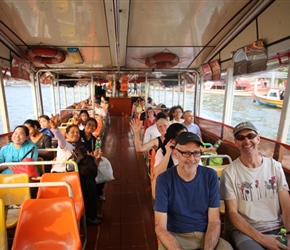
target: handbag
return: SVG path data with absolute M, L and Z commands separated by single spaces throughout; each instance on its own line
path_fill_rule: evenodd
M 101 157 L 102 160 L 99 162 L 98 169 L 98 174 L 95 180 L 97 184 L 103 183 L 114 180 L 115 179 L 113 175 L 113 170 L 111 164 L 108 159 L 104 158 L 106 157 Z
M 23 164 L 25 165 L 18 165 L 12 170 L 13 174 L 27 173 L 29 177 L 35 177 L 39 176 L 39 174 L 35 165 L 27 165 Z M 33 157 L 34 151 L 34 147 L 33 147 L 26 153 L 21 161 L 22 162 L 33 162 L 35 161 Z M 27 158 L 27 157 L 31 152 L 31 158 Z

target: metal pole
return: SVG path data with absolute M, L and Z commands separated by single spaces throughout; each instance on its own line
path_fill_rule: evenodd
M 2 70 L 0 70 L 0 103 L 1 109 L 0 109 L 2 124 L 3 129 L 3 133 L 7 133 L 10 132 L 10 127 L 9 116 L 7 106 L 6 96 L 5 91 L 3 78 L 2 74 Z

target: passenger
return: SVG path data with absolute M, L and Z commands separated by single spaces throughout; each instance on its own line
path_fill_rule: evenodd
M 85 130 L 80 131 L 80 139 L 83 144 L 91 155 L 94 155 L 96 152 L 95 143 L 96 145 L 96 139 L 93 135 L 93 134 L 96 129 L 98 125 L 97 121 L 93 118 L 89 118 L 86 122 L 84 129 Z M 105 183 L 99 183 L 101 184 L 97 184 L 97 193 L 98 199 L 103 201 L 106 200 L 106 199 L 103 192 L 105 185 Z M 102 158 L 100 158 L 98 165 L 103 164 Z M 102 153 L 102 151 L 100 149 L 101 155 L 103 158 Z
M 39 131 L 40 127 L 40 125 L 38 121 L 30 119 L 29 119 L 24 122 L 24 126 L 26 126 L 27 127 L 29 131 L 29 135 L 30 141 L 32 141 L 36 145 L 38 149 L 41 149 L 52 148 L 52 141 L 51 137 L 44 133 Z M 43 158 L 43 160 L 51 160 L 55 157 L 54 156 L 53 152 L 38 151 L 38 156 Z
M 134 140 L 135 148 L 136 152 L 146 152 L 153 148 L 156 150 L 158 150 L 162 145 L 165 139 L 165 137 L 166 131 L 169 125 L 169 123 L 166 119 L 162 118 L 160 118 L 156 123 L 157 128 L 160 134 L 160 136 L 158 136 L 152 139 L 148 142 L 142 145 L 141 144 L 139 137 L 139 135 L 141 128 L 141 124 L 138 124 L 137 120 L 136 119 L 132 119 L 130 122 L 130 125 L 134 133 Z
M 177 105 L 179 106 L 175 106 L 171 108 L 172 116 L 171 122 L 172 124 L 175 123 L 183 123 L 184 121 L 184 119 L 182 119 L 183 114 L 183 110 L 181 106 Z
M 50 130 L 50 124 L 49 126 L 50 118 L 46 115 L 42 115 L 38 118 L 39 124 L 40 122 L 41 129 L 39 131 L 42 133 L 46 134 L 52 138 L 54 137 L 53 133 Z
M 25 158 L 27 157 L 32 158 L 36 161 L 38 160 L 38 152 L 37 147 L 34 143 L 29 140 L 29 131 L 27 127 L 23 125 L 20 125 L 15 128 L 13 133 L 12 136 L 12 142 L 9 143 L 1 148 L 0 153 L 0 163 L 11 162 L 20 162 Z M 0 170 L 1 174 L 13 174 L 13 169 L 17 169 L 17 166 L 0 166 Z
M 78 129 L 83 130 L 87 120 L 88 120 L 89 116 L 89 114 L 87 110 L 81 110 L 78 115 L 78 116 L 74 118 L 74 124 L 75 124 L 80 128 Z
M 84 199 L 87 221 L 89 224 L 98 225 L 101 221 L 97 217 L 97 188 L 96 184 L 95 179 L 97 175 L 97 166 L 101 158 L 102 151 L 99 151 L 94 154 L 93 162 L 91 162 L 86 166 L 81 166 L 78 163 L 81 185 Z M 57 126 L 59 118 L 57 114 L 50 119 L 51 130 L 54 134 L 54 135 L 58 140 L 57 157 L 56 161 L 65 161 L 71 159 L 73 155 L 81 158 L 87 156 L 87 150 L 85 147 L 81 147 L 80 138 L 80 131 L 77 125 L 69 125 L 66 129 L 66 134 L 65 132 L 66 140 Z M 67 172 L 67 168 L 66 164 L 56 164 L 52 167 L 51 172 Z M 84 175 L 82 171 L 82 167 L 89 167 L 89 175 Z M 79 149 L 78 154 L 74 153 Z M 86 159 L 91 159 L 90 156 Z M 74 160 L 77 161 L 77 159 Z
M 179 123 L 174 123 L 169 126 L 165 135 L 165 139 L 163 143 L 163 146 L 156 152 L 155 159 L 154 172 L 155 174 L 154 179 L 156 180 L 157 176 L 165 171 L 170 168 L 178 164 L 178 161 L 173 152 L 173 150 L 175 146 L 175 139 L 179 134 L 183 132 L 187 132 L 187 128 L 183 125 Z
M 133 92 L 133 94 L 137 95 L 137 83 L 134 83 Z
M 157 138 L 155 137 L 161 136 L 161 135 L 157 127 L 157 124 L 156 124 L 158 120 L 162 118 L 164 119 L 168 118 L 165 116 L 167 115 L 162 112 L 161 112 L 157 114 L 156 119 L 156 123 L 151 126 L 148 128 L 146 130 L 144 134 L 143 143 L 144 144 L 148 142 L 152 139 Z
M 147 100 L 148 101 L 146 105 L 147 109 L 148 107 L 152 107 L 156 106 L 156 104 L 151 97 L 148 97 Z
M 105 109 L 104 111 L 103 107 L 99 104 L 101 104 L 101 100 L 100 99 L 96 99 L 95 102 L 95 115 L 99 115 L 104 121 L 106 117 Z
M 182 124 L 187 127 L 188 132 L 191 132 L 200 136 L 201 138 L 201 133 L 200 129 L 198 125 L 194 124 L 194 119 L 193 112 L 189 110 L 185 110 L 187 111 L 184 111 L 183 115 L 184 121 Z
M 258 147 L 260 143 L 260 139 L 256 127 L 250 122 L 246 121 L 236 125 L 233 131 L 235 143 L 240 151 L 240 157 L 231 163 L 228 167 L 223 170 L 220 181 L 220 189 L 221 199 L 225 199 L 226 211 L 230 221 L 229 230 L 230 235 L 237 249 L 290 249 L 276 240 L 277 235 L 281 227 L 285 227 L 289 233 L 290 227 L 290 209 L 289 188 L 282 167 L 280 163 L 271 158 L 260 155 Z
M 165 249 L 214 249 L 221 250 L 232 249 L 229 243 L 220 237 L 220 233 L 221 225 L 219 211 L 220 202 L 218 178 L 216 172 L 212 169 L 203 167 L 199 165 L 201 153 L 200 146 L 203 145 L 198 136 L 189 132 L 183 132 L 176 137 L 174 154 L 179 163 L 178 165 L 159 175 L 156 184 L 156 197 L 154 206 L 155 214 L 155 229 L 157 236 L 160 241 L 158 250 Z
M 145 132 L 147 128 L 155 124 L 157 120 L 156 121 L 156 116 L 153 108 L 149 107 L 148 109 L 147 107 L 146 113 L 145 111 L 146 117 L 143 124 L 144 128 L 144 132 Z

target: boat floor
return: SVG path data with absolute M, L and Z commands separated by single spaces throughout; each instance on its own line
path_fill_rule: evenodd
M 97 249 L 109 249 L 114 250 L 121 249 L 152 250 L 157 249 L 157 239 L 154 230 L 154 221 L 150 181 L 143 154 L 135 152 L 133 139 L 133 135 L 130 130 L 129 122 L 129 118 L 117 117 L 111 117 L 107 127 L 102 146 L 104 154 L 104 157 L 108 158 L 112 165 L 114 173 L 115 180 L 107 183 L 105 190 L 106 201 L 99 201 L 99 211 L 103 216 L 102 223 L 98 226 L 88 226 L 88 240 L 86 250 Z

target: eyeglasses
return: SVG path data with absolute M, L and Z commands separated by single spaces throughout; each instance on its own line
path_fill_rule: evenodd
M 242 141 L 246 138 L 250 139 L 249 140 L 253 139 L 258 135 L 254 133 L 250 133 L 244 136 L 245 135 L 236 135 L 235 138 L 236 140 L 241 141 Z
M 191 152 L 186 151 L 182 151 L 176 148 L 175 148 L 180 154 L 181 152 L 181 155 L 185 158 L 189 158 L 192 154 L 194 158 L 196 158 L 200 157 L 202 153 L 201 150 L 199 150 Z

